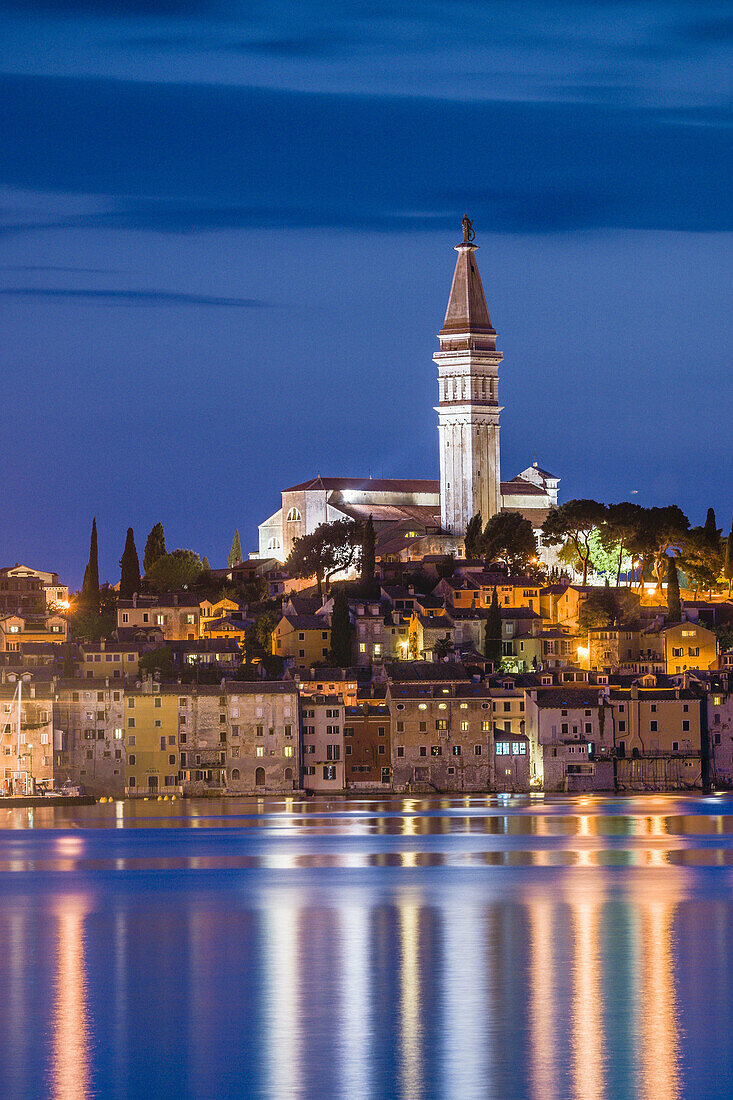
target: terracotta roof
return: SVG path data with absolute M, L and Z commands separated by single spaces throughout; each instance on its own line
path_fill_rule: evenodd
M 349 490 L 379 492 L 425 493 L 439 494 L 441 484 L 436 480 L 398 479 L 349 478 L 337 477 L 322 477 L 318 476 L 308 481 L 292 486 L 283 492 L 290 492 L 321 489 L 328 491 L 345 491 Z
M 477 246 L 466 243 L 455 246 L 458 254 L 443 327 L 440 331 L 440 336 L 467 332 L 489 334 L 496 334 L 491 321 L 481 280 L 474 254 Z
M 538 485 L 528 481 L 518 475 L 515 478 L 501 483 L 501 489 L 502 495 L 542 496 L 547 497 L 546 490 Z

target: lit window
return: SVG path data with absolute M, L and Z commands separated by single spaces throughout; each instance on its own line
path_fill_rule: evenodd
M 285 757 L 292 757 L 293 755 L 293 750 L 292 746 L 285 746 L 283 752 Z
M 256 756 L 259 757 L 263 757 L 264 755 L 264 747 L 262 746 L 257 746 L 256 749 Z
M 497 741 L 496 744 L 496 755 L 510 755 L 510 743 L 503 741 Z

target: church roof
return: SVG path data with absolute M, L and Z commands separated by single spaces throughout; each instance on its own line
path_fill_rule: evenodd
M 528 481 L 519 475 L 508 481 L 501 483 L 501 491 L 503 495 L 518 496 L 547 496 L 546 490 L 534 483 Z
M 491 322 L 482 284 L 475 257 L 476 245 L 465 241 L 455 247 L 458 255 L 446 313 L 440 335 L 450 335 L 454 333 L 481 333 L 494 335 L 495 331 Z
M 342 491 L 355 490 L 359 491 L 417 493 L 439 494 L 441 484 L 436 480 L 408 479 L 392 479 L 323 477 L 319 476 L 310 480 L 290 487 L 283 492 L 290 492 L 323 489 L 325 491 Z

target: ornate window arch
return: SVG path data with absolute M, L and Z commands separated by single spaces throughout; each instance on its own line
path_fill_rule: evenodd
M 291 522 L 300 521 L 302 518 L 300 511 L 295 507 L 291 507 L 288 512 L 286 518 L 286 522 Z
M 281 544 L 280 539 L 276 536 L 272 536 L 269 540 L 267 546 L 267 550 L 277 550 L 281 549 Z

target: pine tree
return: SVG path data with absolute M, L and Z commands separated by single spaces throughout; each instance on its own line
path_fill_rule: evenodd
M 481 512 L 478 512 L 469 520 L 464 541 L 465 543 L 465 555 L 466 559 L 473 559 L 480 558 L 482 551 L 481 546 L 483 529 Z
M 669 621 L 675 623 L 680 622 L 682 618 L 679 583 L 677 569 L 675 559 L 669 556 L 667 567 L 667 601 Z
M 351 666 L 351 648 L 352 630 L 349 615 L 348 599 L 345 590 L 340 585 L 335 592 L 331 622 L 331 644 L 330 659 L 336 667 L 345 668 Z
M 210 572 L 211 568 L 207 557 L 205 555 L 202 561 L 202 572 Z
M 485 642 L 484 651 L 487 658 L 492 661 L 495 670 L 498 669 L 502 656 L 502 629 L 501 616 L 496 585 L 494 586 L 492 598 L 485 626 Z
M 154 525 L 149 534 L 146 543 L 144 554 L 143 564 L 144 572 L 147 574 L 155 563 L 167 554 L 166 547 L 164 529 L 162 523 L 160 521 Z
M 140 573 L 139 560 L 135 545 L 133 528 L 129 527 L 127 531 L 126 542 L 120 564 L 121 569 L 120 596 L 129 599 L 140 590 Z
M 89 560 L 85 570 L 82 588 L 82 601 L 89 610 L 99 611 L 99 579 L 96 517 L 94 517 L 91 531 Z
M 230 568 L 242 564 L 242 555 L 239 532 L 236 528 L 227 561 L 227 566 Z
M 726 545 L 723 571 L 723 575 L 728 582 L 729 586 L 729 597 L 731 594 L 731 590 L 733 586 L 733 523 L 732 523 L 730 532 L 726 541 Z
M 363 527 L 362 540 L 361 571 L 361 580 L 366 585 L 370 585 L 374 583 L 375 569 L 375 550 L 376 536 L 371 513 Z

